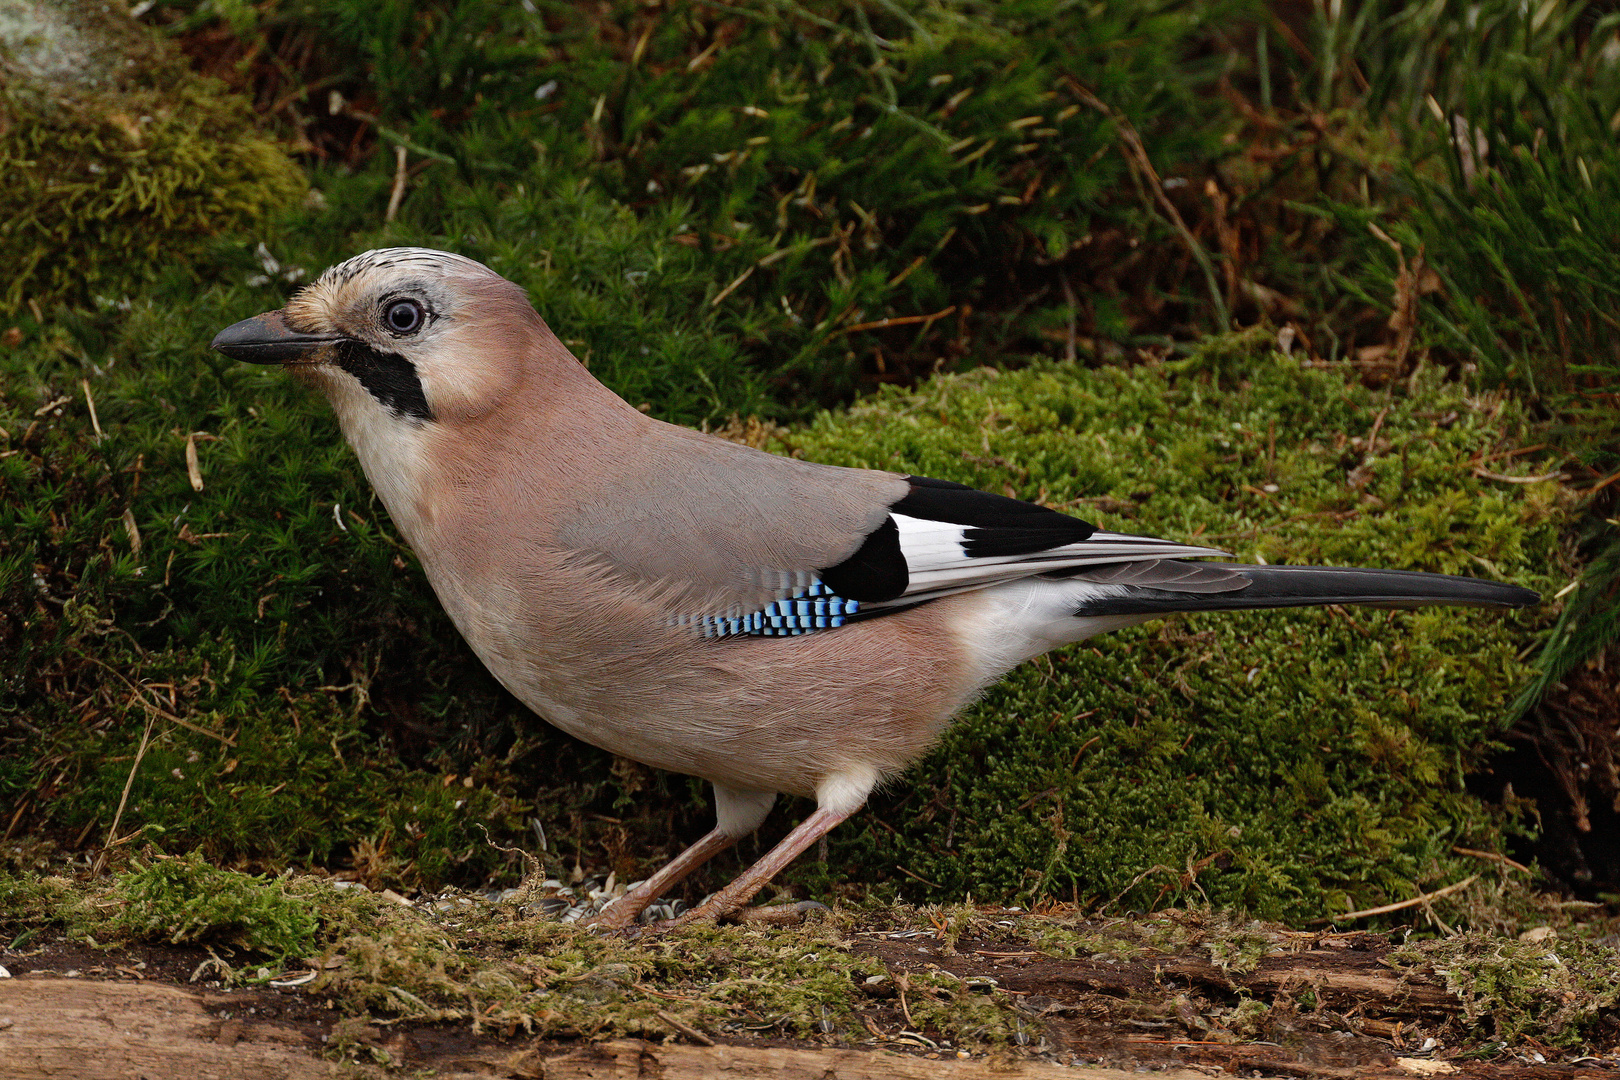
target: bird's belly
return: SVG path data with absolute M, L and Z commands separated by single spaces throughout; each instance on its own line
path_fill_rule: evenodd
M 812 796 L 824 778 L 860 765 L 891 775 L 922 756 L 952 714 L 978 689 L 953 635 L 940 630 L 940 623 L 909 612 L 794 638 L 738 637 L 708 640 L 690 628 L 665 625 L 584 624 L 576 619 L 512 618 L 492 592 L 482 589 L 475 603 L 459 590 L 440 589 L 442 600 L 462 634 L 492 673 L 523 703 L 569 736 L 656 768 L 694 775 L 728 787 Z

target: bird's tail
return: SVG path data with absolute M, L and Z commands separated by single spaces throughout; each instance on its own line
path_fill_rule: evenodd
M 1511 609 L 1536 604 L 1541 598 L 1536 592 L 1509 584 L 1435 573 L 1310 566 L 1259 566 L 1155 560 L 1090 567 L 1061 576 L 1086 588 L 1075 616 L 1144 615 L 1189 611 L 1262 609 L 1339 604 L 1392 608 L 1413 608 L 1438 605 Z

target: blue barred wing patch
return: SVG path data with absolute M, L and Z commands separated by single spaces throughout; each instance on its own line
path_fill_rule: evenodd
M 784 598 L 770 603 L 758 610 L 731 616 L 708 615 L 684 618 L 681 622 L 695 626 L 705 639 L 738 636 L 796 636 L 840 626 L 860 609 L 859 603 L 839 596 L 818 580 Z

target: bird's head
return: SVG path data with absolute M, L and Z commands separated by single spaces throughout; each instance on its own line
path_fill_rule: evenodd
M 330 268 L 281 309 L 238 322 L 216 335 L 211 347 L 237 360 L 286 366 L 326 393 L 344 420 L 415 424 L 476 419 L 509 398 L 524 375 L 524 358 L 561 349 L 520 288 L 477 262 L 458 255 L 421 248 L 372 249 Z

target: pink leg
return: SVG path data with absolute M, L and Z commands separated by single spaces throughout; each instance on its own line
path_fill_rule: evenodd
M 738 838 L 716 828 L 678 855 L 652 876 L 606 907 L 588 924 L 598 928 L 620 930 L 635 925 L 643 910 L 713 857 L 736 843 Z
M 859 808 L 858 803 L 848 810 L 838 811 L 819 808 L 784 838 L 779 844 L 706 902 L 679 917 L 666 925 L 679 926 L 698 921 L 715 922 L 742 910 L 762 887 L 806 849 Z

